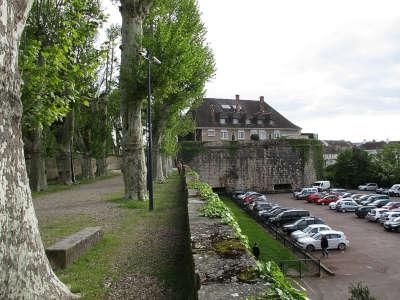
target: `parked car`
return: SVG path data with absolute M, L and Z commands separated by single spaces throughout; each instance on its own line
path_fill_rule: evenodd
M 371 194 L 373 195 L 369 195 L 369 197 L 368 197 L 364 200 L 359 203 L 362 205 L 366 205 L 371 203 L 377 200 L 385 199 L 389 199 L 389 196 L 385 195 Z
M 373 206 L 358 206 L 355 211 L 355 215 L 359 218 L 365 218 L 366 216 L 371 210 L 377 208 Z
M 352 200 L 354 200 L 358 203 L 361 204 L 361 202 L 366 200 L 372 195 L 368 194 L 363 194 L 362 196 L 357 199 L 352 198 L 354 199 Z
M 389 192 L 389 188 L 378 188 L 376 191 L 377 194 L 384 194 L 388 195 Z
M 383 213 L 377 221 L 382 224 L 383 224 L 387 221 L 392 221 L 397 218 L 400 217 L 400 211 L 388 211 L 384 213 Z
M 292 209 L 282 212 L 276 216 L 269 219 L 270 223 L 280 226 L 290 223 L 292 223 L 303 217 L 306 217 L 310 215 L 309 211 L 305 210 L 295 209 Z
M 350 198 L 343 198 L 345 199 L 340 199 L 335 202 L 333 202 L 329 203 L 329 209 L 333 210 L 337 210 L 336 209 L 337 204 L 338 204 L 343 201 L 348 200 L 353 200 Z
M 358 186 L 358 190 L 367 191 L 375 191 L 378 187 L 379 186 L 375 183 L 366 183 L 366 184 Z
M 303 230 L 299 230 L 292 232 L 290 236 L 293 240 L 297 240 L 304 237 L 308 236 L 312 236 L 320 232 L 321 231 L 331 230 L 331 229 L 328 225 L 322 224 L 314 224 L 310 225 Z
M 330 189 L 331 185 L 330 186 L 330 181 L 317 181 L 315 182 L 314 182 L 312 186 L 313 188 L 317 188 L 319 192 L 320 191 L 325 191 L 329 189 Z
M 297 240 L 297 244 L 302 248 L 308 251 L 313 251 L 321 248 L 321 236 L 323 235 L 327 236 L 328 242 L 328 249 L 334 249 L 345 250 L 349 246 L 349 242 L 346 237 L 344 233 L 340 231 L 331 230 L 327 230 L 314 235 L 315 236 L 308 236 Z
M 390 210 L 398 208 L 400 208 L 400 202 L 390 202 L 388 203 L 381 208 L 385 208 L 389 210 Z
M 323 198 L 316 201 L 315 203 L 319 205 L 324 205 L 329 204 L 333 202 L 335 202 L 339 200 L 339 196 L 335 195 L 328 195 Z
M 317 217 L 311 216 L 309 217 L 304 217 L 299 219 L 295 222 L 291 224 L 284 225 L 282 229 L 289 234 L 292 232 L 305 229 L 307 227 L 312 224 L 324 224 L 324 221 Z
M 347 191 L 346 189 L 338 188 L 333 188 L 335 189 L 330 189 L 330 193 L 339 194 L 345 193 Z
M 240 195 L 243 195 L 247 192 L 245 191 L 236 190 L 232 192 L 232 198 L 235 200 L 237 200 Z
M 269 220 L 271 218 L 279 214 L 284 211 L 288 210 L 290 208 L 287 208 L 277 207 L 273 209 L 268 211 L 261 211 L 258 215 L 260 220 L 265 221 L 265 222 Z
M 386 231 L 395 231 L 399 232 L 400 230 L 400 218 L 393 219 L 395 220 L 385 222 L 383 226 Z
M 366 195 L 364 194 L 354 194 L 349 197 L 351 198 L 358 203 L 360 202 L 358 200 L 362 197 Z
M 388 211 L 387 209 L 379 208 L 375 208 L 377 209 L 372 209 L 367 215 L 365 218 L 369 221 L 375 222 L 380 218 L 383 213 Z
M 377 200 L 376 200 L 370 203 L 369 205 L 370 205 L 374 206 L 378 208 L 382 207 L 388 203 L 391 202 L 389 199 L 379 199 Z
M 326 196 L 326 193 L 313 193 L 315 194 L 308 195 L 306 199 L 304 200 L 308 203 L 313 203 L 317 201 L 317 200 L 322 198 Z
M 275 205 L 271 203 L 266 201 L 254 201 L 253 203 L 249 205 L 249 206 L 254 213 L 257 213 L 259 211 L 271 209 L 271 208 Z
M 336 211 L 345 213 L 349 211 L 354 211 L 358 208 L 358 204 L 353 200 L 344 200 L 342 201 L 336 205 Z
M 350 197 L 354 194 L 350 192 L 346 192 L 344 193 L 339 197 L 344 198 L 352 198 Z
M 296 199 L 300 199 L 304 200 L 307 196 L 318 192 L 318 189 L 316 188 L 304 188 L 299 192 L 295 192 L 294 194 L 294 198 Z
M 390 196 L 399 196 L 400 192 L 400 184 L 395 184 L 389 189 L 388 194 Z

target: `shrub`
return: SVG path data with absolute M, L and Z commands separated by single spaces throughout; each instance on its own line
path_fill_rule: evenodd
M 252 134 L 250 137 L 251 140 L 255 141 L 259 141 L 259 135 L 257 134 Z
M 350 296 L 349 300 L 376 300 L 376 298 L 370 295 L 370 292 L 368 287 L 361 282 L 360 282 L 353 284 L 352 283 L 350 287 L 349 288 Z

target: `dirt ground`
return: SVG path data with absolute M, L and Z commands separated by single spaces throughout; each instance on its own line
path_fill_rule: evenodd
M 129 208 L 121 206 L 120 200 L 123 189 L 122 175 L 108 179 L 100 180 L 90 184 L 84 184 L 73 189 L 48 194 L 38 197 L 33 200 L 40 227 L 45 240 L 47 231 L 59 238 L 63 236 L 68 229 L 78 230 L 79 226 L 83 227 L 97 225 L 103 226 L 107 236 L 118 241 L 118 248 L 109 252 L 101 248 L 97 251 L 105 254 L 100 257 L 110 257 L 111 263 L 107 265 L 107 271 L 99 282 L 95 282 L 90 286 L 86 285 L 79 286 L 80 282 L 85 281 L 86 274 L 67 269 L 61 278 L 69 285 L 69 277 L 78 287 L 78 292 L 82 294 L 82 299 L 189 299 L 188 293 L 192 287 L 189 283 L 191 271 L 191 257 L 188 256 L 190 245 L 187 232 L 187 214 L 184 199 L 184 192 L 181 178 L 175 174 L 171 176 L 167 184 L 154 184 L 155 198 L 155 211 L 149 212 L 147 208 L 148 202 L 132 202 Z M 95 261 L 88 261 L 86 269 L 90 269 L 92 264 L 100 263 Z M 53 243 L 54 239 L 48 239 L 47 243 Z M 113 198 L 119 201 L 108 201 Z
M 352 282 L 364 281 L 370 289 L 372 294 L 381 300 L 395 300 L 400 299 L 400 253 L 399 248 L 400 238 L 400 234 L 383 231 L 383 227 L 379 224 L 369 222 L 364 219 L 357 218 L 354 213 L 350 212 L 346 213 L 339 213 L 335 211 L 329 210 L 328 206 L 321 206 L 313 204 L 308 204 L 300 200 L 294 200 L 290 194 L 279 194 L 270 196 L 274 201 L 288 207 L 303 208 L 309 210 L 312 215 L 320 217 L 325 220 L 325 223 L 337 230 L 343 231 L 350 242 L 350 247 L 344 251 L 332 250 L 328 259 L 324 259 L 321 261 L 337 274 L 332 277 L 326 275 L 321 278 L 307 278 L 302 281 L 303 286 L 307 289 L 311 299 L 338 300 L 348 299 L 348 288 Z M 318 251 L 314 253 L 318 258 L 322 254 Z

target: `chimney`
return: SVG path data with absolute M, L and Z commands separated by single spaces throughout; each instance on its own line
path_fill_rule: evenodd
M 236 108 L 236 112 L 239 112 L 240 110 L 240 102 L 239 102 L 240 100 L 240 96 L 237 94 L 235 97 Z
M 264 96 L 260 96 L 259 107 L 259 111 L 261 112 L 265 112 L 264 100 Z

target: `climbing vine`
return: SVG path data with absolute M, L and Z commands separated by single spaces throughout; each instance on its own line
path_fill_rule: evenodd
M 206 147 L 204 146 L 205 142 L 195 141 L 181 141 L 179 144 L 179 149 L 178 153 L 181 160 L 187 163 L 194 159 L 197 156 L 207 151 Z
M 298 151 L 299 151 L 300 157 L 304 164 L 307 163 L 310 158 L 313 160 L 313 163 L 317 177 L 317 178 L 322 179 L 323 177 L 323 149 L 321 141 L 310 139 L 285 139 L 289 144 Z M 309 154 L 312 153 L 312 155 Z

